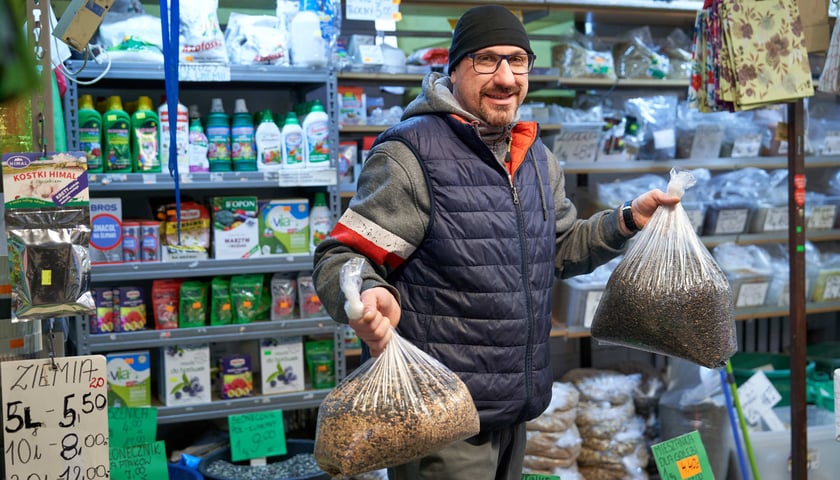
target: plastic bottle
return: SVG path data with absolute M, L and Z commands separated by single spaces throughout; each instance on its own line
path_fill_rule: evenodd
M 188 157 L 188 168 L 189 172 L 205 172 L 209 171 L 208 153 L 209 147 L 209 143 L 200 119 L 197 105 L 191 105 L 189 112 L 190 119 L 189 134 Z
M 133 171 L 138 172 L 161 172 L 161 165 L 159 154 L 159 121 L 157 113 L 153 109 L 152 99 L 147 96 L 139 96 L 136 110 L 131 117 L 131 130 L 132 150 L 134 154 Z
M 188 110 L 186 106 L 179 102 L 177 106 L 176 133 L 176 144 L 178 172 L 189 172 L 189 167 L 188 147 L 189 143 L 189 123 Z M 169 163 L 170 128 L 169 121 L 168 105 L 165 96 L 164 96 L 158 109 L 159 127 L 159 154 L 160 164 L 168 169 Z
M 309 215 L 310 227 L 310 249 L 313 253 L 316 246 L 328 236 L 332 229 L 332 218 L 330 210 L 327 204 L 324 192 L 317 192 L 315 195 L 314 203 Z
M 305 154 L 303 136 L 303 131 L 297 119 L 297 115 L 293 112 L 288 112 L 281 132 L 282 164 L 284 169 L 290 169 L 299 168 L 305 166 Z
M 325 168 L 329 166 L 330 155 L 328 139 L 329 133 L 329 118 L 320 102 L 316 100 L 312 107 L 311 111 L 306 115 L 302 125 L 306 150 L 306 163 L 308 168 Z
M 314 67 L 325 67 L 327 63 L 326 50 L 326 45 L 322 35 L 320 19 L 316 2 L 308 0 L 301 2 L 301 10 L 291 20 L 289 28 L 291 44 L 291 62 L 293 66 Z
M 123 110 L 121 98 L 117 96 L 112 96 L 108 98 L 107 109 L 103 116 L 103 136 L 104 168 L 105 172 L 122 173 L 132 172 L 132 158 L 130 140 L 130 127 L 131 121 L 128 113 Z
M 212 100 L 210 113 L 207 118 L 206 133 L 208 141 L 208 159 L 210 167 L 210 171 L 232 171 L 230 151 L 230 125 L 228 116 L 225 112 L 221 98 L 213 98 Z
M 236 100 L 235 105 L 235 109 L 231 125 L 231 156 L 233 164 L 233 169 L 237 171 L 253 171 L 257 170 L 254 140 L 254 135 L 255 131 L 252 117 L 248 112 L 245 100 L 241 98 Z
M 88 172 L 95 173 L 103 172 L 102 149 L 102 115 L 94 108 L 92 95 L 86 94 L 81 96 L 79 103 L 78 118 L 80 149 L 85 152 L 87 159 L 87 168 Z
M 261 120 L 256 130 L 255 137 L 255 141 L 257 149 L 257 167 L 259 171 L 276 171 L 280 169 L 282 165 L 282 157 L 281 134 L 280 129 L 274 121 L 271 110 L 263 110 Z

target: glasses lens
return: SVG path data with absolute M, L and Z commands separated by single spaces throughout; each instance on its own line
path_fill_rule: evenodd
M 533 56 L 529 54 L 501 55 L 489 53 L 482 53 L 472 55 L 474 70 L 480 74 L 492 74 L 496 72 L 501 64 L 501 60 L 506 60 L 512 73 L 517 74 L 523 74 L 527 73 L 531 70 L 533 63 Z

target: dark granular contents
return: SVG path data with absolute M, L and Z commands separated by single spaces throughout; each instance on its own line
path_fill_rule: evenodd
M 722 367 L 737 349 L 732 291 L 724 274 L 713 260 L 685 258 L 676 259 L 660 258 L 655 261 L 661 268 L 675 270 L 665 273 L 653 271 L 622 261 L 610 277 L 595 314 L 591 328 L 592 337 L 603 341 L 688 360 L 708 368 Z
M 429 370 L 409 363 L 411 381 L 383 382 L 373 387 L 369 378 L 349 377 L 329 393 L 320 406 L 314 454 L 321 469 L 333 476 L 350 476 L 378 469 L 402 464 L 436 451 L 455 441 L 462 440 L 479 433 L 479 418 L 471 396 L 465 385 L 455 374 L 445 377 L 438 376 L 430 377 Z

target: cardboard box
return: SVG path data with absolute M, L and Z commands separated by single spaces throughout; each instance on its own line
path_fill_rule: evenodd
M 218 259 L 235 259 L 248 258 L 259 255 L 259 223 L 257 218 L 258 208 L 257 197 L 247 196 L 238 196 L 234 197 L 213 197 L 212 202 L 213 244 L 213 258 Z
M 251 356 L 246 354 L 236 354 L 222 357 L 220 362 L 221 380 L 221 397 L 225 399 L 245 397 L 249 397 L 253 395 L 253 373 L 251 363 Z
M 301 336 L 296 337 L 276 338 L 268 338 L 261 340 L 260 366 L 262 394 L 272 394 L 304 390 L 304 361 L 303 340 Z
M 307 199 L 277 199 L 261 202 L 259 217 L 259 239 L 260 249 L 263 255 L 298 253 L 309 253 L 309 203 Z
M 349 86 L 337 86 L 339 110 L 339 126 L 352 125 L 367 125 L 366 96 L 363 87 Z
M 210 348 L 208 344 L 198 344 L 196 345 L 176 345 L 159 348 L 160 366 L 160 374 L 158 380 L 159 389 L 158 396 L 163 405 L 181 405 L 211 402 Z
M 91 198 L 90 203 L 91 232 L 90 237 L 90 264 L 119 263 L 123 262 L 122 239 L 122 202 L 120 198 Z
M 108 391 L 108 402 L 110 407 L 151 407 L 150 355 L 148 350 L 141 351 L 112 353 L 106 356 Z

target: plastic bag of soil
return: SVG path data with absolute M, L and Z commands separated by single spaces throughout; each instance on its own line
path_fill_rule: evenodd
M 725 275 L 696 233 L 681 203 L 671 207 L 660 206 L 642 231 L 638 234 L 609 279 L 593 319 L 591 330 L 592 337 L 601 341 L 684 359 L 709 368 L 722 367 L 737 349 L 732 289 Z M 685 189 L 695 184 L 691 172 L 672 169 L 667 193 L 682 197 Z
M 479 416 L 467 387 L 458 376 L 447 367 L 415 346 L 392 330 L 392 336 L 382 354 L 367 361 L 343 379 L 322 401 L 318 414 L 314 454 L 320 468 L 334 477 L 343 478 L 370 471 L 402 464 L 440 450 L 450 443 L 471 437 L 479 433 Z M 351 318 L 360 318 L 362 311 L 358 299 L 358 288 L 353 295 L 345 284 L 361 285 L 359 281 L 344 281 L 346 270 L 357 270 L 350 275 L 354 280 L 362 266 L 348 263 L 342 271 L 342 289 L 349 300 L 345 308 Z

